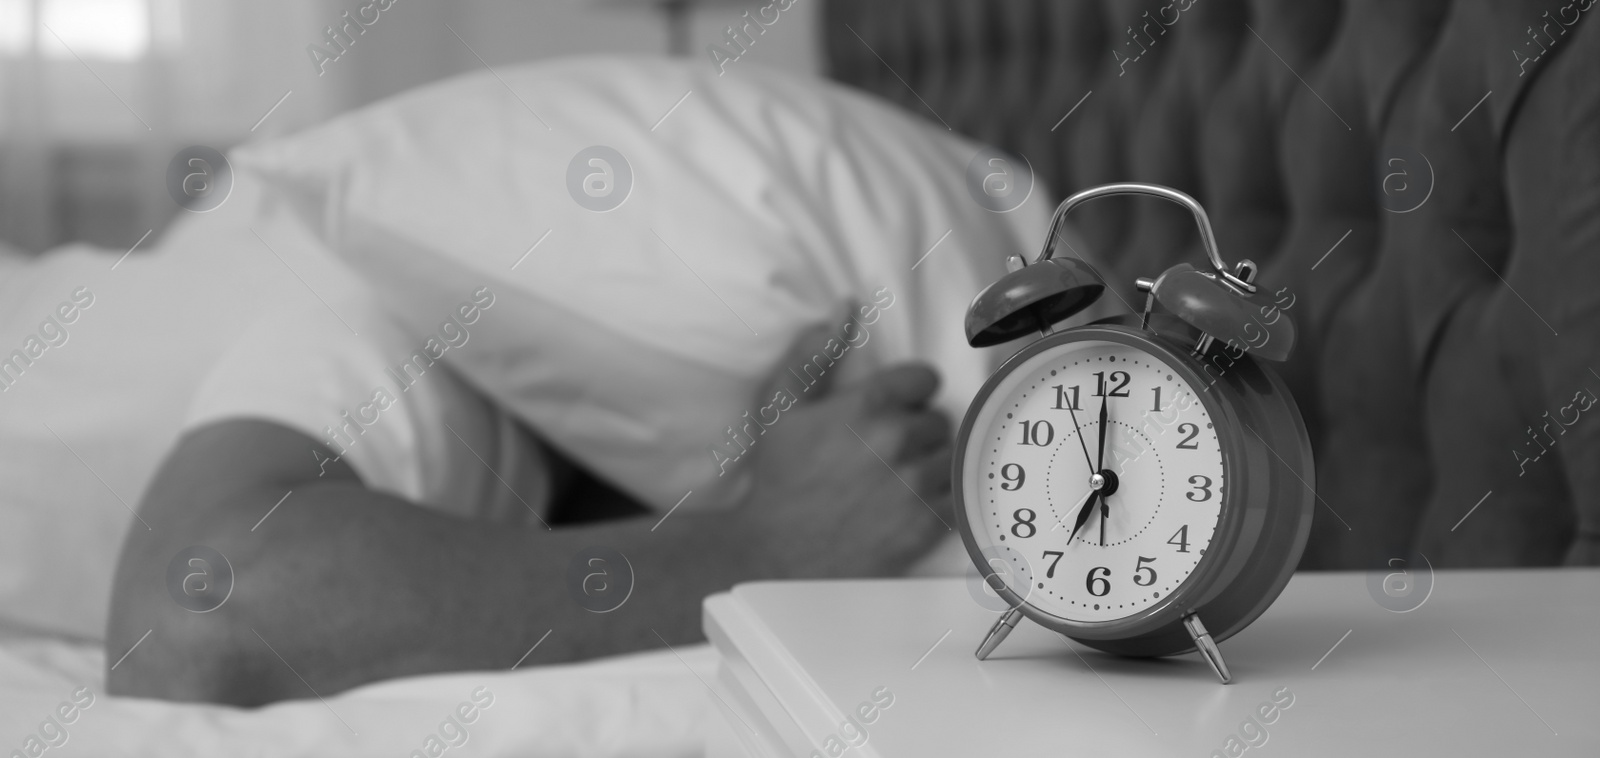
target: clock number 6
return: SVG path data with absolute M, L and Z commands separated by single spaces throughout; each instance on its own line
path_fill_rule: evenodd
M 1186 497 L 1192 501 L 1197 502 L 1203 502 L 1209 500 L 1212 495 L 1210 488 L 1212 484 L 1211 478 L 1201 475 L 1195 475 L 1188 478 L 1188 483 L 1195 487 L 1195 491 L 1186 492 Z M 1197 492 L 1200 493 L 1197 497 Z
M 1100 597 L 1107 595 L 1111 589 L 1108 579 L 1110 572 L 1107 567 L 1094 567 L 1088 574 L 1086 580 L 1086 588 L 1091 596 Z

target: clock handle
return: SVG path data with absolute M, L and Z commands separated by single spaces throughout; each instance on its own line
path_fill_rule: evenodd
M 1055 211 L 1050 224 L 1050 232 L 1040 253 L 1032 263 L 1041 263 L 1053 257 L 1055 247 L 1065 215 L 1075 207 L 1091 199 L 1119 195 L 1143 195 L 1163 198 L 1183 206 L 1192 213 L 1196 221 L 1204 249 L 1216 274 L 1225 282 L 1246 293 L 1254 293 L 1257 289 L 1252 283 L 1236 275 L 1233 269 L 1225 264 L 1221 258 L 1209 218 L 1202 206 L 1192 196 L 1172 188 L 1154 184 L 1129 182 L 1102 185 L 1077 192 L 1064 200 Z
M 1216 643 L 1205 627 L 1196 613 L 1192 612 L 1183 617 L 1183 625 L 1194 641 L 1197 649 L 1224 685 L 1231 682 L 1231 674 L 1224 660 Z
M 1023 615 L 1019 607 L 1013 607 L 999 618 L 987 635 L 975 653 L 977 659 L 981 661 L 986 659 L 1001 643 L 1015 627 Z

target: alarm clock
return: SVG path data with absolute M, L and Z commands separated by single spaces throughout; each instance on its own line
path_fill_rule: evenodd
M 1254 263 L 1224 264 L 1204 208 L 1183 192 L 1156 185 L 1123 182 L 1083 190 L 1060 203 L 1041 253 L 1030 263 L 1012 255 L 1008 273 L 975 297 L 965 318 L 966 335 L 973 348 L 1006 343 L 1037 331 L 1041 335 L 1005 361 L 978 391 L 959 428 L 952 471 L 961 537 L 985 584 L 1007 604 L 976 653 L 983 661 L 1024 617 L 1095 649 L 1129 657 L 1169 656 L 1198 650 L 1224 684 L 1232 677 L 1217 645 L 1253 622 L 1276 598 L 1287 583 L 1307 541 L 1315 497 L 1312 451 L 1304 421 L 1283 382 L 1263 363 L 1286 360 L 1295 340 L 1294 327 L 1278 301 L 1257 289 Z M 1144 295 L 1143 311 L 1058 331 L 1052 327 L 1100 298 L 1107 284 L 1086 261 L 1056 254 L 1065 214 L 1090 199 L 1129 194 L 1159 197 L 1185 206 L 1196 219 L 1209 271 L 1184 263 L 1135 284 Z

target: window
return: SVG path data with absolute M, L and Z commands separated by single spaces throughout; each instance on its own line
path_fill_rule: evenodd
M 0 55 L 19 55 L 28 52 L 31 46 L 32 10 L 33 0 L 0 0 Z
M 178 5 L 182 0 L 0 0 L 0 55 L 26 55 L 36 51 L 46 57 L 71 59 L 73 52 L 86 59 L 115 60 L 134 60 L 142 57 L 152 48 L 152 36 L 165 47 L 176 41 Z
M 52 57 L 72 57 L 70 53 L 54 38 L 57 34 L 77 55 L 87 58 L 126 60 L 141 57 L 149 46 L 149 20 L 146 0 L 38 0 L 41 24 L 50 28 L 39 35 L 41 52 Z

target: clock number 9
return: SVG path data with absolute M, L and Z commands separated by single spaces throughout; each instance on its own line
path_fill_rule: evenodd
M 1034 510 L 1026 508 L 1019 508 L 1014 513 L 1014 517 L 1016 521 L 1011 528 L 1011 533 L 1018 538 L 1031 538 L 1036 532 L 1036 528 L 1033 522 L 1036 517 Z M 1026 534 L 1021 533 L 1024 527 L 1026 528 Z
M 1020 489 L 1025 482 L 1026 477 L 1025 470 L 1018 464 L 1013 463 L 1002 466 L 1001 476 L 1004 481 L 1000 486 L 1002 490 L 1009 491 L 1015 491 Z
M 1107 567 L 1094 567 L 1088 574 L 1086 580 L 1086 588 L 1091 596 L 1100 597 L 1107 595 L 1111 589 L 1108 579 L 1110 572 Z
M 1192 501 L 1197 502 L 1203 502 L 1209 500 L 1212 495 L 1210 488 L 1212 484 L 1212 479 L 1203 475 L 1195 475 L 1188 478 L 1188 483 L 1195 487 L 1195 491 L 1186 492 L 1186 497 Z M 1197 497 L 1197 492 L 1200 493 Z

